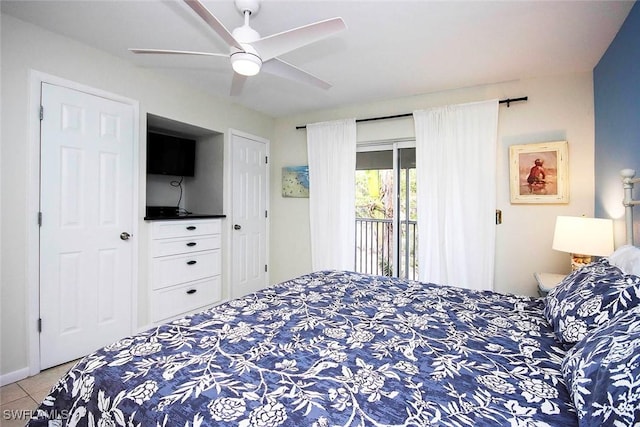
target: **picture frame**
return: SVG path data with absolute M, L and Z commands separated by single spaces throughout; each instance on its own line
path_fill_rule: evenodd
M 282 197 L 291 198 L 309 198 L 309 174 L 308 165 L 302 165 L 300 166 L 290 166 L 282 168 Z
M 553 141 L 546 142 L 516 145 L 509 146 L 510 184 L 510 199 L 512 204 L 555 204 L 569 203 L 568 162 L 568 141 Z

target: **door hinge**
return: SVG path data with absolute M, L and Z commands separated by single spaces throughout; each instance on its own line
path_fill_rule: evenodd
M 39 113 L 41 122 L 43 120 L 44 114 L 44 109 L 42 105 L 40 107 L 40 111 Z
M 42 224 L 42 212 L 38 212 L 37 219 L 38 224 L 41 228 Z
M 265 156 L 265 164 L 268 164 L 268 156 Z
M 265 218 L 268 218 L 268 212 L 269 211 L 265 210 Z
M 42 320 L 40 317 L 37 322 L 37 324 L 38 332 L 42 332 Z
M 265 272 L 269 271 L 268 270 L 268 267 L 265 263 Z

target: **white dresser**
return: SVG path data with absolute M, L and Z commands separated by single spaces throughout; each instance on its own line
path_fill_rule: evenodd
M 151 229 L 151 316 L 154 323 L 178 317 L 206 306 L 212 305 L 221 300 L 222 283 L 221 278 L 221 219 L 200 219 L 184 220 L 167 220 L 153 221 Z

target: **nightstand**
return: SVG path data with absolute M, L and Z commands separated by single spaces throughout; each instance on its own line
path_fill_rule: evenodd
M 546 296 L 550 290 L 554 289 L 567 275 L 562 274 L 548 273 L 534 273 L 534 276 L 537 282 L 538 286 L 538 292 L 540 296 Z

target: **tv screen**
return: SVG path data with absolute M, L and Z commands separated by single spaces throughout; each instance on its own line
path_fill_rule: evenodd
M 195 147 L 196 141 L 184 138 L 153 132 L 148 132 L 147 137 L 147 174 L 155 174 L 179 176 L 194 176 L 195 168 Z

